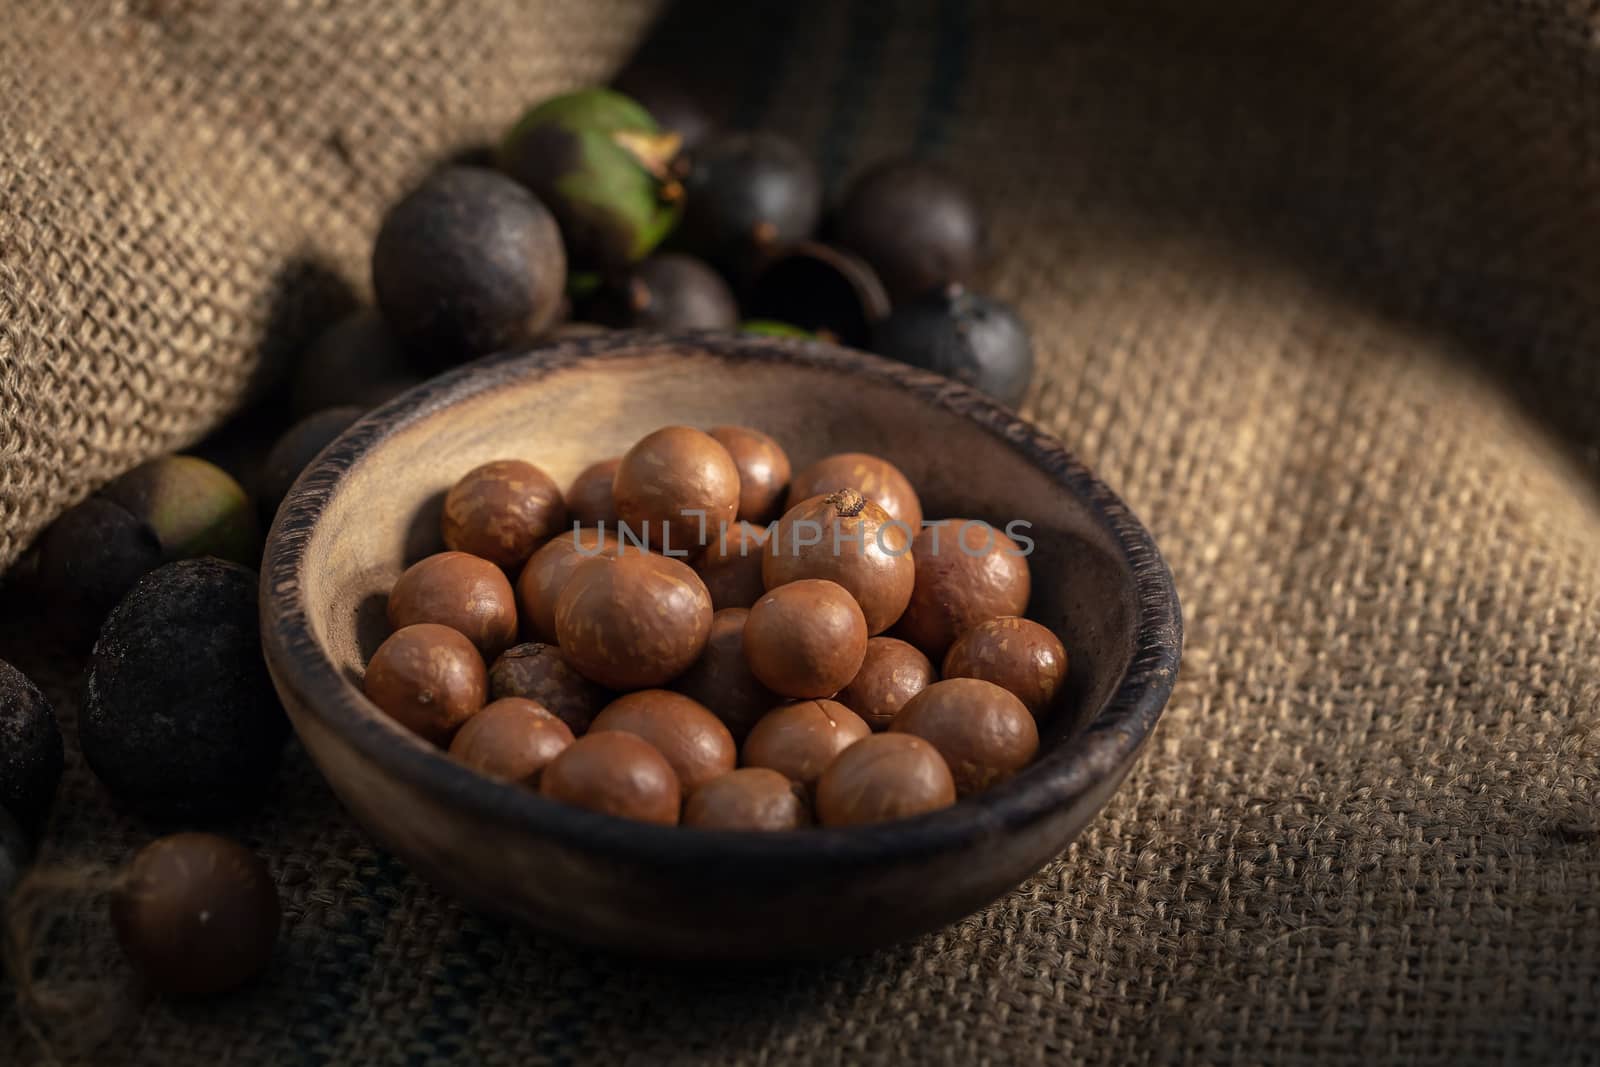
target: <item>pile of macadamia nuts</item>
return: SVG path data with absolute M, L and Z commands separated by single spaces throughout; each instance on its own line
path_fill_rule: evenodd
M 1039 747 L 1038 721 L 1052 710 L 1067 674 L 1067 655 L 1055 633 L 1024 616 L 1030 595 L 1027 522 L 1006 527 L 958 517 L 925 523 L 917 492 L 899 468 L 864 452 L 831 455 L 796 473 L 779 442 L 752 428 L 666 426 L 581 472 L 565 493 L 541 469 L 519 458 L 489 462 L 465 474 L 447 494 L 442 519 L 444 550 L 404 571 L 388 596 L 390 634 L 368 663 L 364 692 L 393 719 L 477 771 L 578 807 L 649 822 L 745 831 L 872 823 L 933 811 L 1003 780 L 1031 762 Z

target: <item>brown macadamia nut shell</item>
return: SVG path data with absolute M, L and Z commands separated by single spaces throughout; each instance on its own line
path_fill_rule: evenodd
M 556 603 L 555 630 L 564 656 L 581 674 L 600 685 L 619 690 L 662 687 L 688 669 L 703 651 L 710 629 L 713 612 L 709 593 L 694 571 L 681 561 L 661 556 L 626 554 L 593 558 L 578 565 Z
M 446 495 L 441 522 L 443 541 L 449 549 L 470 553 L 507 569 L 519 569 L 539 546 L 566 526 L 567 510 L 560 488 L 543 470 L 522 460 L 498 460 L 476 467 L 461 478 Z
M 538 703 L 560 719 L 576 735 L 586 732 L 595 717 L 614 697 L 613 693 L 583 677 L 565 659 L 556 645 L 539 642 L 515 645 L 496 659 L 489 672 L 490 699 L 523 698 Z
M 885 730 L 907 701 L 938 679 L 931 661 L 913 645 L 895 638 L 878 636 L 869 639 L 862 666 L 855 677 L 838 695 L 838 700 L 856 712 L 876 731 Z
M 644 437 L 623 456 L 613 481 L 613 496 L 620 521 L 655 550 L 678 552 L 703 547 L 736 517 L 740 496 L 739 472 L 727 449 L 705 432 L 685 426 L 667 426 Z
M 543 706 L 527 699 L 511 697 L 492 702 L 471 717 L 457 732 L 449 747 L 449 755 L 483 774 L 510 782 L 533 786 L 545 766 L 574 741 L 574 735 L 564 722 Z
M 884 509 L 890 517 L 906 524 L 913 537 L 920 531 L 924 513 L 918 495 L 908 478 L 892 463 L 877 456 L 855 452 L 830 455 L 808 466 L 792 478 L 785 508 L 790 508 L 810 498 L 848 488 L 855 489 Z
M 254 853 L 232 840 L 212 834 L 190 832 L 159 838 L 134 855 L 110 900 L 110 919 L 125 956 L 153 987 L 165 993 L 184 995 L 214 994 L 236 988 L 267 969 L 281 925 L 281 910 L 275 884 L 267 865 Z
M 1029 600 L 1031 580 L 1028 562 L 1020 547 L 1000 529 L 977 520 L 950 519 L 930 524 L 914 541 L 915 581 L 910 601 L 894 634 L 915 645 L 936 662 L 941 662 L 949 647 L 967 630 L 994 617 L 1023 615 Z
M 942 672 L 945 678 L 967 677 L 989 681 L 1016 695 L 1038 720 L 1049 712 L 1067 676 L 1069 659 L 1060 639 L 1047 628 L 1031 620 L 1013 616 L 987 620 L 968 630 L 956 640 L 946 655 Z
M 832 760 L 851 745 L 871 733 L 869 725 L 846 706 L 831 700 L 807 700 L 776 707 L 757 722 L 744 743 L 741 754 L 743 766 L 771 768 L 810 790 Z
M 972 678 L 956 678 L 934 683 L 909 701 L 892 722 L 890 732 L 917 735 L 932 744 L 945 760 L 956 783 L 958 794 L 964 796 L 986 789 L 1026 766 L 1038 754 L 1039 738 L 1033 716 L 1016 696 L 992 683 Z
M 694 567 L 706 584 L 716 611 L 728 608 L 748 608 L 767 591 L 763 574 L 764 556 L 769 534 L 766 528 L 741 520 L 732 525 L 707 547 L 695 562 Z
M 390 591 L 387 608 L 391 628 L 396 630 L 419 623 L 434 623 L 454 628 L 472 641 L 485 660 L 492 660 L 517 640 L 517 616 L 515 594 L 503 571 L 491 562 L 462 552 L 447 551 L 424 558 L 403 572 Z
M 638 735 L 622 731 L 608 731 L 579 737 L 543 769 L 538 790 L 542 796 L 586 809 L 620 817 L 666 825 L 677 824 L 681 806 L 681 786 L 667 758 Z
M 816 790 L 816 817 L 823 826 L 845 826 L 866 824 L 913 816 L 949 806 L 956 800 L 955 784 L 948 767 L 933 745 L 920 738 L 904 733 L 881 733 L 860 740 L 838 756 L 819 779 Z
M 366 696 L 392 719 L 434 744 L 446 745 L 456 730 L 486 703 L 487 678 L 482 658 L 469 639 L 454 629 L 434 623 L 420 623 L 398 629 L 376 651 L 366 669 L 363 685 Z
M 756 523 L 766 522 L 777 511 L 790 482 L 792 469 L 787 453 L 775 439 L 760 431 L 740 426 L 719 426 L 710 430 L 709 435 L 725 447 L 734 461 L 740 478 L 740 493 L 737 518 Z
M 580 472 L 569 487 L 565 495 L 569 520 L 583 527 L 597 527 L 603 522 L 608 529 L 613 529 L 618 520 L 613 494 L 613 484 L 616 471 L 621 463 L 621 457 L 614 457 L 590 465 Z
M 555 605 L 570 576 L 583 561 L 598 555 L 611 555 L 623 550 L 613 532 L 585 527 L 553 538 L 532 555 L 518 577 L 516 588 L 517 605 L 524 637 L 552 643 L 556 640 L 554 620 Z
M 737 748 L 729 729 L 703 705 L 679 693 L 662 689 L 647 689 L 622 695 L 605 708 L 592 724 L 590 733 L 618 730 L 636 734 L 651 744 L 666 757 L 676 773 L 685 796 L 704 784 L 733 770 L 737 761 Z
M 842 586 L 827 580 L 807 579 L 786 584 L 765 594 L 750 610 L 744 633 L 744 652 L 752 672 L 764 686 L 782 695 L 798 699 L 831 697 L 853 679 L 863 661 L 868 636 L 865 618 L 854 598 Z
M 777 831 L 797 829 L 812 824 L 810 810 L 799 786 L 781 773 L 762 767 L 746 767 L 731 772 L 702 785 L 690 795 L 683 809 L 682 825 L 711 829 L 750 831 Z
M 743 633 L 749 610 L 741 608 L 730 608 L 715 612 L 706 645 L 700 656 L 688 670 L 672 682 L 671 688 L 704 705 L 726 725 L 737 741 L 742 741 L 756 722 L 770 710 L 784 702 L 784 698 L 763 686 L 750 670 L 743 650 Z

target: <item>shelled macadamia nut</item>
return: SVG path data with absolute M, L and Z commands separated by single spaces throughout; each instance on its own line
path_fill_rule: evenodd
M 589 733 L 619 730 L 636 734 L 650 743 L 665 756 L 677 775 L 685 795 L 707 782 L 733 770 L 737 760 L 737 750 L 733 737 L 725 725 L 703 705 L 681 694 L 663 689 L 646 689 L 625 694 L 614 701 L 594 720 Z
M 956 678 L 934 683 L 909 701 L 890 725 L 891 732 L 911 734 L 925 739 L 940 752 L 954 777 L 958 793 L 963 796 L 986 789 L 1026 766 L 1038 752 L 1039 739 L 1033 716 L 1016 696 L 992 683 L 972 678 Z
M 912 645 L 898 639 L 880 636 L 869 639 L 862 667 L 846 688 L 838 694 L 838 700 L 858 713 L 874 730 L 885 730 L 908 700 L 937 680 L 938 676 L 928 658 Z
M 763 596 L 751 609 L 744 631 L 744 651 L 752 672 L 767 687 L 780 694 L 797 699 L 830 697 L 849 683 L 862 666 L 868 634 L 865 618 L 855 599 L 842 586 L 827 580 L 806 579 L 782 585 Z
M 516 641 L 517 617 L 514 592 L 502 569 L 488 561 L 456 550 L 431 555 L 408 568 L 392 587 L 387 604 L 390 626 L 396 630 L 419 623 L 433 623 L 450 627 L 465 635 L 478 649 L 485 660 L 492 660 Z
M 1059 638 L 1046 627 L 1025 618 L 1012 616 L 987 620 L 967 631 L 952 645 L 944 660 L 943 676 L 947 678 L 970 677 L 992 682 L 1017 696 L 1038 720 L 1048 712 L 1059 693 L 1068 671 L 1068 656 Z
M 680 560 L 654 555 L 597 556 L 578 565 L 556 603 L 555 626 L 558 642 L 566 659 L 589 680 L 613 689 L 624 690 L 663 686 L 688 669 L 701 654 L 709 635 L 713 612 L 709 593 L 695 572 Z
M 400 628 L 379 646 L 368 665 L 364 680 L 364 693 L 385 713 L 420 736 L 436 744 L 445 745 L 460 726 L 485 705 L 487 681 L 483 660 L 471 642 L 457 630 L 434 623 L 420 623 Z
M 512 697 L 494 701 L 472 716 L 457 732 L 449 747 L 449 753 L 459 761 L 489 776 L 529 786 L 535 785 L 542 770 L 574 740 L 573 733 L 562 720 L 541 705 L 529 700 Z
M 486 463 L 465 474 L 446 494 L 441 522 L 443 539 L 449 549 L 470 553 L 507 569 L 520 568 L 540 545 L 563 529 L 567 522 L 566 506 L 558 486 L 544 471 L 525 461 L 510 459 Z
M 819 780 L 816 791 L 816 815 L 823 826 L 858 825 L 914 816 L 948 806 L 956 800 L 955 784 L 948 766 L 933 745 L 918 737 L 902 733 L 885 733 L 868 736 L 846 749 L 830 765 Z
M 539 793 L 548 798 L 609 815 L 673 826 L 680 820 L 681 788 L 676 775 L 666 757 L 638 735 L 622 731 L 607 731 L 578 738 L 545 767 L 540 779 Z
M 852 744 L 870 734 L 870 727 L 850 709 L 832 700 L 806 700 L 778 707 L 759 720 L 742 747 L 742 761 L 745 766 L 771 769 L 810 789 L 833 759 Z
M 941 661 L 948 649 L 966 631 L 995 617 L 1023 615 L 1030 596 L 1030 573 L 1027 558 L 1020 546 L 1003 531 L 981 520 L 949 519 L 929 524 L 916 538 L 912 551 L 915 562 L 915 583 L 910 601 L 896 628 L 896 635 L 915 645 L 935 661 Z

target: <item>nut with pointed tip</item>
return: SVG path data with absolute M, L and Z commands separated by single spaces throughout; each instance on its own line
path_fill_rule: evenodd
M 898 467 L 881 457 L 859 452 L 830 454 L 801 470 L 792 478 L 786 508 L 791 508 L 810 498 L 848 488 L 855 489 L 880 506 L 894 519 L 906 524 L 914 537 L 922 529 L 923 511 L 919 498 L 909 479 Z
M 847 488 L 804 501 L 787 511 L 768 539 L 763 561 L 763 577 L 768 590 L 802 579 L 824 579 L 842 585 L 856 600 L 864 614 L 869 635 L 887 630 L 900 617 L 912 595 L 916 567 L 911 555 L 912 531 L 855 489 Z

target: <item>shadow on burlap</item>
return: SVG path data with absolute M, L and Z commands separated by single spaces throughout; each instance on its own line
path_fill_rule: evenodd
M 419 883 L 350 824 L 295 745 L 272 806 L 230 830 L 262 849 L 280 876 L 288 923 L 272 972 L 250 991 L 202 1005 L 145 1004 L 88 1062 L 218 1063 L 643 1061 L 964 1063 L 1217 1061 L 1595 1062 L 1600 1038 L 1600 363 L 1600 20 L 1575 3 L 1140 4 L 897 0 L 866 5 L 756 3 L 741 17 L 764 29 L 741 59 L 733 116 L 785 128 L 814 150 L 835 182 L 878 155 L 909 147 L 940 152 L 984 194 L 1000 251 L 990 283 L 1034 324 L 1043 371 L 1027 411 L 1095 465 L 1153 527 L 1178 578 L 1191 634 L 1182 682 L 1141 767 L 1076 846 L 1013 894 L 956 926 L 890 952 L 815 968 L 689 973 L 591 954 L 466 913 Z M 364 289 L 364 255 L 379 212 L 431 160 L 490 136 L 541 93 L 607 77 L 647 31 L 653 7 L 605 2 L 229 5 L 144 1 L 81 15 L 11 10 L 0 55 L 0 402 L 4 407 L 0 557 L 10 557 L 69 500 L 145 455 L 192 441 L 241 400 L 261 365 L 337 300 L 330 277 Z M 116 863 L 154 831 L 113 812 L 71 744 L 76 663 L 28 644 L 15 607 L 4 653 L 45 677 L 67 722 L 69 767 L 44 862 Z M 46 933 L 45 977 L 90 979 L 107 1007 L 132 997 L 94 899 L 64 896 Z M 13 1009 L 0 1018 L 0 1060 L 29 1063 L 43 1056 Z

